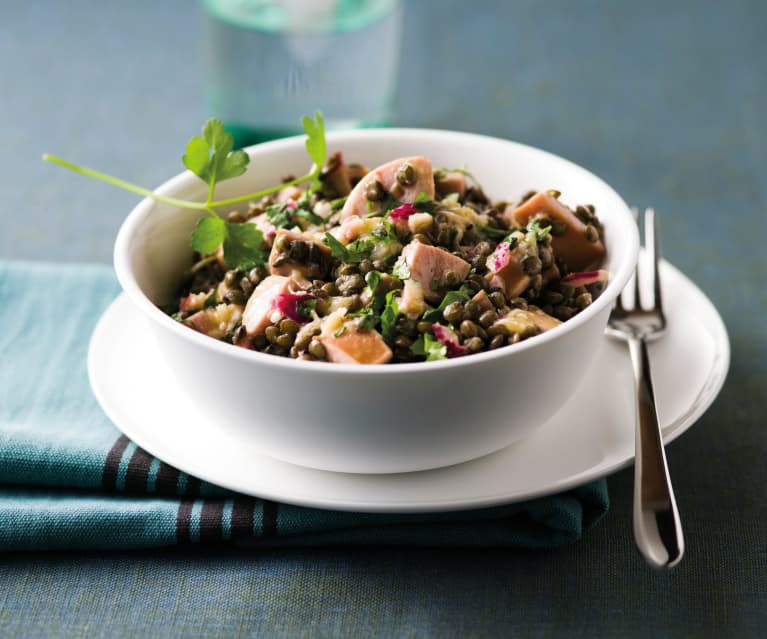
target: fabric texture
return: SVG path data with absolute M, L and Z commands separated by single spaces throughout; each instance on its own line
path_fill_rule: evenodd
M 561 494 L 493 508 L 429 514 L 370 514 L 304 508 L 236 494 L 185 474 L 144 451 L 119 432 L 103 413 L 90 391 L 86 370 L 87 346 L 96 321 L 120 290 L 111 270 L 105 267 L 10 262 L 0 263 L 0 469 L 0 550 L 24 550 L 81 548 L 143 548 L 194 544 L 286 546 L 307 545 L 401 544 L 443 546 L 511 546 L 546 549 L 575 542 L 608 511 L 606 480 L 599 480 Z

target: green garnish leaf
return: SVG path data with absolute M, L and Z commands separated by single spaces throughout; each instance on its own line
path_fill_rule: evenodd
M 494 227 L 488 225 L 479 227 L 478 226 L 478 230 L 481 235 L 488 239 L 497 239 L 504 238 L 508 234 L 508 230 Z
M 224 260 L 227 266 L 234 269 L 246 270 L 266 263 L 267 258 L 263 249 L 264 235 L 254 224 L 245 223 L 239 224 L 225 222 L 227 235 L 223 242 Z
M 300 203 L 294 208 L 289 208 L 287 201 L 282 203 L 268 206 L 265 211 L 268 220 L 277 228 L 290 228 L 296 225 L 298 220 L 302 219 L 312 224 L 319 225 L 324 224 L 325 220 L 316 214 L 308 208 L 308 204 Z
M 204 301 L 203 308 L 209 308 L 215 306 L 217 303 L 217 292 L 218 292 L 216 288 L 214 288 Z
M 481 188 L 478 181 L 471 172 L 468 171 L 465 165 L 463 167 L 455 168 L 446 168 L 442 167 L 434 170 L 435 178 L 439 179 L 440 178 L 446 176 L 451 173 L 458 173 L 462 174 L 470 179 L 474 184 L 476 186 Z
M 335 211 L 339 210 L 343 207 L 345 203 L 349 196 L 344 196 L 330 201 L 331 210 Z
M 552 227 L 549 225 L 541 228 L 539 219 L 535 218 L 528 222 L 525 230 L 529 233 L 534 233 L 537 242 L 543 241 L 550 233 Z
M 451 290 L 446 293 L 438 307 L 429 309 L 423 313 L 423 320 L 434 323 L 443 320 L 443 310 L 450 304 L 454 302 L 466 303 L 474 294 L 473 290 L 467 286 L 463 285 L 458 290 Z
M 204 124 L 202 137 L 196 136 L 191 139 L 186 147 L 186 152 L 182 159 L 185 167 L 199 177 L 210 186 L 224 180 L 242 175 L 245 171 L 249 162 L 249 156 L 242 150 L 232 151 L 233 143 L 233 136 L 225 130 L 223 123 L 216 119 L 210 119 Z
M 415 208 L 420 212 L 426 212 L 432 214 L 435 212 L 436 203 L 425 193 L 421 191 L 416 197 L 413 203 L 414 208 Z
M 371 237 L 365 237 L 356 239 L 345 247 L 348 253 L 348 261 L 352 263 L 358 263 L 369 258 L 375 246 L 375 240 Z
M 397 300 L 395 296 L 399 291 L 393 290 L 387 293 L 385 299 L 385 305 L 381 314 L 381 333 L 384 340 L 387 344 L 391 346 L 396 336 L 396 323 L 399 312 Z
M 365 280 L 367 285 L 367 288 L 371 296 L 375 295 L 376 291 L 380 284 L 382 278 L 382 274 L 378 271 L 373 270 L 368 272 L 365 276 Z
M 213 253 L 226 238 L 227 234 L 227 228 L 226 223 L 222 218 L 212 215 L 208 215 L 199 220 L 192 235 L 192 248 L 201 254 L 206 254 Z
M 334 332 L 334 337 L 341 337 L 347 330 L 347 328 L 345 324 L 344 324 Z
M 407 262 L 404 256 L 400 254 L 400 256 L 395 263 L 392 268 L 392 275 L 403 281 L 409 279 L 411 275 Z
M 357 239 L 345 246 L 330 233 L 326 231 L 324 242 L 331 250 L 331 255 L 335 258 L 347 263 L 358 263 L 366 259 L 368 259 L 375 245 L 375 241 L 371 237 Z
M 306 151 L 313 163 L 310 173 L 312 181 L 312 190 L 318 190 L 323 187 L 318 177 L 326 160 L 327 150 L 323 118 L 320 111 L 316 111 L 314 120 L 309 116 L 303 116 L 302 121 L 302 125 L 307 137 L 305 144 Z
M 381 224 L 374 229 L 371 235 L 377 239 L 382 240 L 388 243 L 395 241 L 399 242 L 399 239 L 394 228 L 394 225 L 388 220 L 383 220 Z
M 330 233 L 326 232 L 324 240 L 325 244 L 331 249 L 331 255 L 335 258 L 342 261 L 347 261 L 348 253 L 346 246 L 343 244 Z
M 317 299 L 305 299 L 307 300 L 298 301 L 296 305 L 296 309 L 299 315 L 308 319 L 312 319 L 316 311 Z
M 413 354 L 420 356 L 425 356 L 426 361 L 434 361 L 447 359 L 447 346 L 438 340 L 430 333 L 425 333 L 418 337 L 418 339 L 411 345 L 410 349 Z
M 400 201 L 392 196 L 390 192 L 386 191 L 383 198 L 377 202 L 368 201 L 367 207 L 369 212 L 377 215 L 382 211 L 387 213 L 403 205 L 403 202 Z

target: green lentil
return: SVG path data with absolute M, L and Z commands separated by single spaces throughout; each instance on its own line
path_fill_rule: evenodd
M 251 296 L 254 286 L 248 277 L 241 277 L 239 284 L 241 289 L 246 299 Z
M 449 322 L 453 324 L 458 324 L 463 318 L 464 314 L 463 305 L 459 302 L 452 302 L 452 303 L 447 305 L 447 306 L 443 311 L 443 317 Z
M 234 289 L 229 289 L 224 295 L 224 301 L 233 304 L 240 305 L 244 305 L 246 301 L 245 295 L 242 290 Z
M 527 274 L 535 275 L 541 272 L 542 266 L 542 261 L 538 256 L 534 255 L 528 255 L 522 259 L 521 265 L 523 269 Z
M 479 318 L 479 323 L 482 327 L 487 329 L 489 327 L 498 319 L 498 315 L 495 311 L 491 310 L 487 310 L 482 313 Z
M 287 334 L 289 333 L 281 333 L 276 339 L 274 343 L 281 347 L 288 349 L 291 347 L 295 339 L 295 335 Z
M 586 238 L 589 242 L 593 243 L 597 242 L 600 238 L 599 237 L 599 233 L 595 226 L 591 224 L 588 224 L 585 229 L 584 234 Z
M 476 353 L 480 351 L 484 348 L 484 342 L 481 338 L 477 337 L 472 337 L 466 341 L 463 345 L 472 353 Z
M 581 309 L 585 308 L 592 303 L 592 297 L 590 293 L 586 292 L 581 294 L 576 297 L 575 302 L 576 306 Z
M 396 175 L 396 179 L 399 184 L 406 187 L 415 184 L 417 177 L 416 171 L 412 165 L 408 163 L 405 163 L 398 168 Z
M 406 349 L 410 347 L 412 343 L 412 339 L 405 335 L 398 335 L 394 340 L 394 345 L 399 348 Z
M 478 318 L 482 312 L 482 309 L 479 303 L 473 300 L 469 300 L 464 306 L 464 311 L 468 318 L 472 319 L 478 319 Z
M 279 328 L 281 332 L 287 334 L 292 335 L 296 335 L 300 328 L 299 323 L 289 318 L 285 318 L 280 321 Z
M 312 340 L 309 344 L 308 348 L 308 352 L 313 356 L 320 360 L 326 359 L 326 352 L 325 348 L 320 341 L 316 340 Z
M 506 304 L 507 299 L 503 292 L 499 290 L 496 290 L 490 293 L 489 298 L 496 308 L 500 308 Z
M 550 233 L 554 236 L 561 236 L 565 234 L 567 230 L 567 225 L 564 221 L 558 220 L 554 220 L 551 224 L 551 228 Z
M 459 330 L 463 337 L 468 338 L 476 337 L 478 334 L 478 327 L 473 321 L 469 320 L 465 320 L 461 322 Z
M 494 336 L 490 341 L 488 345 L 488 350 L 493 350 L 498 348 L 504 345 L 506 341 L 506 336 L 500 334 Z

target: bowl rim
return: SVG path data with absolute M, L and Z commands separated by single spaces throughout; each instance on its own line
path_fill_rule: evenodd
M 488 135 L 441 129 L 400 127 L 396 128 L 375 128 L 328 132 L 325 137 L 329 143 L 343 144 L 344 140 L 360 138 L 374 140 L 395 137 L 417 139 L 427 136 L 441 136 L 457 142 L 461 140 L 496 144 L 501 143 L 550 161 L 559 163 L 593 181 L 622 204 L 623 210 L 615 212 L 619 221 L 623 218 L 625 228 L 621 229 L 626 246 L 610 276 L 605 289 L 593 303 L 575 316 L 555 328 L 512 345 L 463 357 L 435 361 L 361 365 L 336 363 L 326 366 L 321 363 L 276 356 L 233 346 L 183 326 L 165 313 L 148 298 L 139 285 L 130 267 L 131 240 L 140 224 L 159 203 L 149 198 L 144 198 L 134 207 L 121 224 L 114 244 L 113 262 L 118 281 L 126 294 L 145 316 L 160 326 L 192 344 L 224 356 L 263 365 L 324 374 L 359 375 L 421 374 L 425 372 L 476 366 L 492 360 L 503 359 L 559 339 L 591 320 L 615 300 L 633 273 L 639 250 L 639 233 L 628 206 L 620 195 L 604 180 L 587 169 L 561 156 L 530 145 Z M 298 135 L 249 146 L 244 149 L 250 156 L 267 154 L 271 151 L 304 144 L 305 136 Z M 153 190 L 158 194 L 171 196 L 183 188 L 194 185 L 199 179 L 187 169 L 171 178 Z

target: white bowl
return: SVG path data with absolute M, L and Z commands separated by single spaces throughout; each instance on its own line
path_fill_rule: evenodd
M 250 351 L 211 339 L 174 321 L 156 306 L 167 302 L 193 258 L 189 237 L 200 214 L 145 199 L 128 215 L 119 232 L 114 249 L 115 270 L 123 289 L 147 319 L 147 339 L 153 339 L 173 372 L 189 391 L 189 402 L 216 418 L 210 425 L 255 442 L 266 454 L 293 463 L 333 471 L 361 473 L 389 473 L 423 470 L 471 460 L 505 447 L 543 425 L 578 388 L 601 341 L 612 302 L 629 279 L 638 255 L 638 233 L 629 209 L 619 195 L 599 178 L 569 161 L 531 147 L 491 137 L 456 132 L 412 129 L 372 129 L 327 134 L 329 152 L 341 150 L 348 161 L 374 166 L 404 155 L 426 155 L 436 167 L 468 166 L 492 200 L 515 199 L 529 189 L 557 188 L 568 205 L 593 203 L 605 228 L 609 284 L 592 305 L 557 328 L 509 347 L 446 361 L 364 366 L 307 362 Z M 217 200 L 276 184 L 286 174 L 301 174 L 309 165 L 302 136 L 249 147 L 251 161 L 247 174 L 218 186 Z M 158 194 L 204 200 L 205 186 L 187 171 L 161 185 Z

